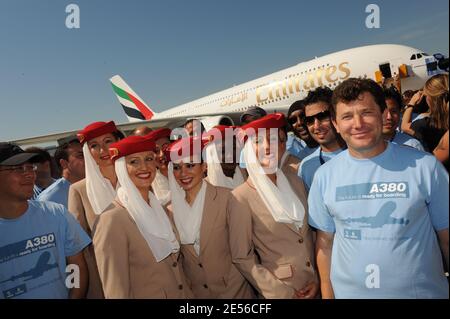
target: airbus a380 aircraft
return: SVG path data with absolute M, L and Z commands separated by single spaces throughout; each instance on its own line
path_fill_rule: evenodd
M 321 86 L 326 86 L 333 89 L 344 80 L 353 77 L 371 78 L 379 82 L 383 79 L 400 75 L 402 90 L 421 88 L 427 79 L 435 74 L 444 72 L 441 61 L 417 49 L 400 45 L 372 45 L 341 51 L 300 63 L 294 66 L 204 97 L 169 109 L 160 113 L 154 112 L 125 82 L 120 76 L 116 75 L 110 79 L 114 90 L 130 122 L 117 125 L 122 130 L 127 131 L 141 125 L 146 125 L 153 128 L 165 126 L 171 128 L 182 125 L 189 118 L 199 118 L 207 129 L 219 124 L 233 124 L 240 114 L 252 106 L 259 106 L 270 112 L 276 111 L 285 112 L 292 103 L 305 97 L 309 91 Z M 28 145 L 47 142 L 53 142 L 60 138 L 73 134 L 75 131 L 60 133 L 13 141 L 21 145 Z

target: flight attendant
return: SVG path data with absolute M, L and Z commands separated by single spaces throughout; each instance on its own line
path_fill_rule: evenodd
M 90 124 L 78 133 L 77 136 L 82 146 L 85 163 L 85 179 L 71 185 L 69 190 L 68 209 L 75 217 L 86 232 L 92 238 L 92 229 L 97 218 L 115 198 L 116 192 L 117 179 L 108 149 L 110 144 L 116 142 L 124 136 L 118 129 L 113 121 L 108 122 L 95 122 Z M 89 271 L 89 285 L 87 298 L 103 298 L 103 294 L 100 279 L 98 273 L 93 246 L 92 245 L 85 251 L 85 258 L 87 262 Z
M 167 152 L 172 160 L 169 164 L 169 181 L 172 202 L 168 207 L 169 213 L 173 218 L 180 237 L 183 260 L 183 268 L 191 288 L 196 298 L 240 298 L 254 298 L 253 289 L 232 263 L 227 222 L 227 214 L 226 205 L 230 196 L 230 189 L 214 186 L 204 180 L 207 167 L 202 158 L 202 151 L 206 141 L 196 137 L 182 139 L 171 144 Z
M 239 166 L 239 159 L 236 154 L 241 154 L 233 131 L 237 128 L 232 126 L 217 125 L 203 135 L 209 142 L 205 148 L 207 164 L 207 181 L 213 185 L 233 189 L 244 183 L 244 175 L 241 168 Z
M 178 262 L 179 252 L 179 244 L 167 214 L 154 194 L 149 190 L 156 174 L 156 163 L 155 144 L 153 140 L 143 136 L 130 136 L 116 143 L 110 145 L 111 158 L 114 162 L 115 170 L 120 185 L 117 191 L 117 197 L 107 209 L 99 216 L 94 235 L 94 245 L 101 279 L 106 298 L 154 298 L 158 299 L 175 298 L 188 298 L 193 296 L 186 283 L 182 268 Z
M 264 298 L 315 298 L 318 292 L 319 284 L 314 262 L 314 248 L 312 233 L 307 221 L 307 196 L 302 181 L 286 162 L 286 121 L 283 114 L 275 113 L 254 121 L 241 128 L 246 132 L 247 140 L 244 147 L 244 159 L 249 176 L 246 182 L 233 190 L 228 205 L 228 220 L 230 232 L 229 236 L 233 262 L 240 271 Z
M 152 184 L 152 188 L 153 192 L 160 201 L 162 205 L 166 205 L 170 200 L 170 193 L 168 181 L 168 162 L 166 158 L 165 153 L 166 148 L 170 145 L 171 141 L 170 140 L 171 130 L 167 128 L 160 128 L 151 132 L 146 136 L 155 141 L 156 147 L 155 153 L 156 153 L 157 170 L 155 178 Z

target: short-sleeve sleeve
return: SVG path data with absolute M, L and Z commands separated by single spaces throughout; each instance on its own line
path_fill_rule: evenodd
M 313 180 L 309 194 L 308 198 L 309 216 L 309 225 L 319 230 L 331 233 L 335 233 L 335 225 L 334 221 L 327 208 L 325 204 L 323 196 L 324 192 L 323 189 L 324 183 L 321 182 L 321 178 L 316 173 L 316 177 Z
M 428 208 L 432 224 L 435 230 L 438 231 L 445 229 L 448 229 L 449 225 L 449 176 L 443 165 L 439 161 L 435 160 L 436 164 L 433 172 L 431 176 L 432 180 L 431 183 L 430 198 L 429 196 Z
M 63 218 L 65 239 L 64 242 L 64 248 L 65 256 L 72 256 L 77 254 L 83 250 L 87 246 L 91 243 L 91 240 L 87 234 L 82 228 L 76 219 L 64 208 L 62 212 Z

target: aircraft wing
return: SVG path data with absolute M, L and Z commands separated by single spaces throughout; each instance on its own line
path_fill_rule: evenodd
M 192 118 L 187 116 L 181 116 L 177 117 L 174 117 L 158 119 L 145 120 L 141 121 L 116 124 L 119 129 L 127 135 L 136 128 L 140 126 L 147 126 L 153 129 L 164 127 L 173 128 L 182 126 L 188 118 Z M 13 140 L 9 141 L 22 147 L 26 147 L 40 145 L 45 145 L 50 148 L 57 144 L 57 140 L 77 133 L 80 129 L 55 133 Z M 239 114 L 233 113 L 228 114 L 223 114 L 223 116 L 229 116 L 238 123 Z M 217 116 L 217 114 L 206 114 L 198 116 L 199 118 Z

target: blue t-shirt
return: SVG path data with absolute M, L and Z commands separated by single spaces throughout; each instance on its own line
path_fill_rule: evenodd
M 286 148 L 289 153 L 294 156 L 302 160 L 320 148 L 318 147 L 312 148 L 308 147 L 304 141 L 296 137 L 294 134 L 290 133 L 288 136 L 286 144 Z
M 314 175 L 317 170 L 321 165 L 320 157 L 322 157 L 323 161 L 326 162 L 333 158 L 343 150 L 341 149 L 334 152 L 321 152 L 321 148 L 319 146 L 314 152 L 303 159 L 300 163 L 298 170 L 298 175 L 303 181 L 308 192 L 310 188 L 314 177 Z
M 17 219 L 6 219 L 0 218 L 0 299 L 17 298 L 38 298 L 63 299 L 69 297 L 69 290 L 65 284 L 66 276 L 72 273 L 66 273 L 66 257 L 76 255 L 85 247 L 90 244 L 91 240 L 74 218 L 62 205 L 50 202 L 28 201 L 29 206 L 27 211 Z
M 420 141 L 409 135 L 405 133 L 401 132 L 396 132 L 396 134 L 392 140 L 392 144 L 393 143 L 400 145 L 404 145 L 409 146 L 421 151 L 425 151 L 424 148 L 420 142 Z
M 449 298 L 448 282 L 444 274 L 443 264 L 439 245 L 435 231 L 448 229 L 449 219 L 449 176 L 440 162 L 432 155 L 388 142 L 387 149 L 379 155 L 369 159 L 357 159 L 352 157 L 347 150 L 340 153 L 332 160 L 321 166 L 316 172 L 308 198 L 309 212 L 309 222 L 312 227 L 334 234 L 331 262 L 331 281 L 336 298 Z
M 71 185 L 69 181 L 64 178 L 60 178 L 51 185 L 37 196 L 37 201 L 50 201 L 61 204 L 67 209 L 68 207 L 68 197 L 70 185 Z

